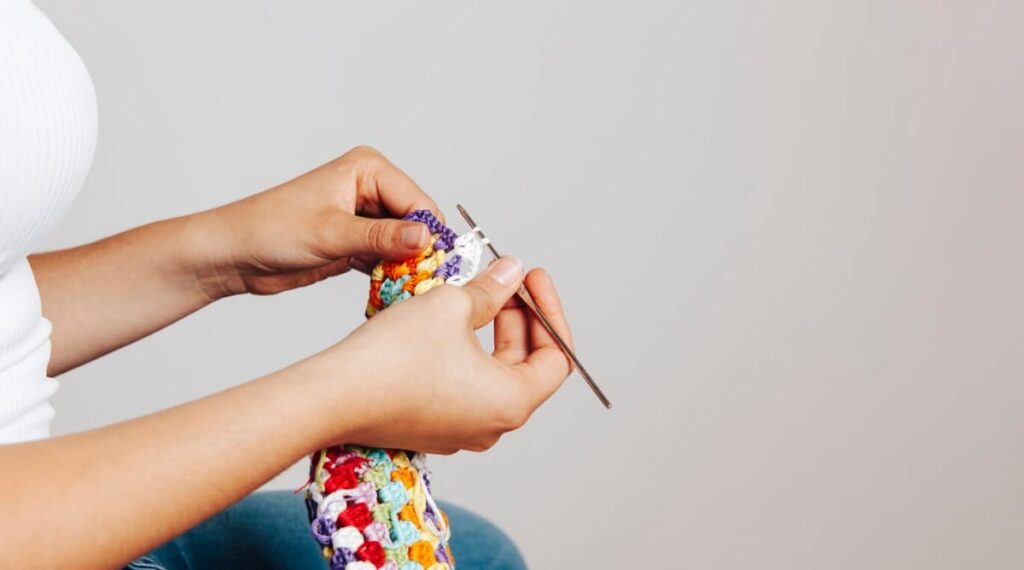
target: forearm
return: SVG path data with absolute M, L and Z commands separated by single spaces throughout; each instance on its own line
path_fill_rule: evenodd
M 335 379 L 329 383 L 303 363 L 283 371 L 221 393 L 159 413 L 88 432 L 41 441 L 0 447 L 0 568 L 116 568 L 181 533 L 244 496 L 309 452 L 335 441 L 349 429 L 340 423 L 355 421 L 352 413 L 343 420 L 328 412 L 335 404 L 325 401 L 330 393 L 357 393 Z
M 437 212 L 436 205 L 405 175 L 374 150 L 362 146 L 304 175 L 263 192 L 202 213 L 150 224 L 85 246 L 29 256 L 41 294 L 43 314 L 53 323 L 51 360 L 48 372 L 54 376 L 155 332 L 220 297 L 239 293 L 272 294 L 297 288 L 343 273 L 354 267 L 368 270 L 376 259 L 403 260 L 417 255 L 429 242 L 429 231 L 420 223 L 388 219 L 423 207 Z
M 69 249 L 33 255 L 29 258 L 40 292 L 43 312 L 53 325 L 51 357 L 48 372 L 54 376 L 142 338 L 205 306 L 213 299 L 198 280 L 196 268 L 208 257 L 215 255 L 216 240 L 211 233 L 204 213 L 149 224 L 90 244 Z

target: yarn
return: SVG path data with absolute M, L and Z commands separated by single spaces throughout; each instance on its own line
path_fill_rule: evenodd
M 331 570 L 453 570 L 455 565 L 449 544 L 450 530 L 447 517 L 436 504 L 430 493 L 430 475 L 425 454 L 393 449 L 379 449 L 350 445 L 341 445 L 320 450 L 311 456 L 310 479 L 306 486 L 306 501 L 312 536 L 318 542 Z M 478 272 L 486 240 L 479 237 L 477 227 L 459 237 L 427 210 L 416 210 L 403 219 L 425 223 L 431 232 L 431 244 L 416 257 L 398 262 L 382 261 L 372 270 L 368 302 L 365 313 L 368 318 L 394 304 L 443 284 L 463 285 Z

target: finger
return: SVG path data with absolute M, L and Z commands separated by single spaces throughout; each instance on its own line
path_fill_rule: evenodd
M 544 315 L 555 330 L 568 345 L 575 350 L 573 339 L 559 296 L 551 278 L 545 270 L 537 268 L 530 271 L 524 279 L 524 284 L 540 312 Z M 531 315 L 531 348 L 535 349 L 550 346 L 557 346 L 556 342 L 539 319 Z
M 513 257 L 504 257 L 488 267 L 462 288 L 468 294 L 472 302 L 470 313 L 470 320 L 474 328 L 479 328 L 494 319 L 499 311 L 516 291 L 522 282 L 523 272 L 521 261 Z
M 348 259 L 340 259 L 322 266 L 316 269 L 317 277 L 317 282 L 321 281 L 325 279 L 339 275 L 352 269 Z
M 280 273 L 266 277 L 263 284 L 250 289 L 253 293 L 261 295 L 272 294 L 310 285 L 349 271 L 350 267 L 347 259 L 340 259 L 322 265 L 291 273 Z
M 351 268 L 367 275 L 371 274 L 373 269 L 379 261 L 377 257 L 362 255 L 357 256 L 353 256 L 348 259 L 349 265 Z
M 535 407 L 540 405 L 559 389 L 572 370 L 570 362 L 560 349 L 554 346 L 546 346 L 530 353 L 525 361 L 511 366 L 525 377 L 525 384 Z
M 369 256 L 391 260 L 402 260 L 417 256 L 429 243 L 430 237 L 429 230 L 425 224 L 391 219 L 373 219 L 356 216 L 343 212 L 334 212 L 324 220 L 324 228 L 318 235 L 318 246 L 325 256 L 335 259 L 343 257 L 362 256 Z
M 510 365 L 521 362 L 528 356 L 530 348 L 529 318 L 524 307 L 518 302 L 517 297 L 513 296 L 498 313 L 495 319 L 494 332 L 494 349 L 493 356 L 504 364 Z
M 444 217 L 434 200 L 427 194 L 405 173 L 393 164 L 377 151 L 369 147 L 358 147 L 347 153 L 357 157 L 358 188 L 360 197 L 359 210 L 365 209 L 373 215 L 380 214 L 382 209 L 396 217 L 400 217 L 419 209 L 428 209 L 444 223 Z
M 539 405 L 554 393 L 562 384 L 572 370 L 571 361 L 535 316 L 531 317 L 531 351 L 524 361 L 514 367 L 526 376 L 535 400 L 535 405 Z M 547 273 L 538 269 L 530 272 L 525 279 L 525 284 L 540 311 L 569 346 L 573 346 L 572 337 L 553 283 Z

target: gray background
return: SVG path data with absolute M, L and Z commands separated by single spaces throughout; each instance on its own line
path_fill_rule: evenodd
M 618 406 L 606 413 L 575 377 L 526 426 L 488 452 L 434 460 L 438 494 L 482 511 L 509 529 L 536 568 L 1018 568 L 1024 565 L 1024 456 L 1021 223 L 1023 142 L 1022 3 L 907 1 L 523 2 L 161 2 L 45 0 L 39 3 L 79 50 L 94 76 L 100 104 L 100 146 L 88 184 L 51 246 L 72 245 L 152 220 L 210 207 L 282 182 L 361 143 L 374 144 L 415 177 L 449 211 L 464 201 L 502 248 L 552 272 L 566 301 L 582 356 Z M 231 299 L 62 379 L 55 431 L 66 433 L 165 408 L 274 370 L 328 345 L 361 322 L 367 280 L 354 275 L 278 297 Z M 294 488 L 304 479 L 300 465 L 273 481 L 272 487 Z

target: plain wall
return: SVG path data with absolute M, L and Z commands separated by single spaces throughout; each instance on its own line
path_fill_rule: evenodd
M 454 203 L 464 202 L 500 248 L 551 271 L 567 305 L 582 358 L 617 405 L 606 413 L 576 376 L 522 429 L 488 452 L 433 459 L 437 493 L 492 517 L 515 537 L 534 568 L 681 568 L 750 569 L 1020 568 L 1024 563 L 1024 350 L 1024 255 L 1022 3 L 909 1 L 519 2 L 162 2 L 45 0 L 38 2 L 81 53 L 96 82 L 100 108 L 99 148 L 87 185 L 50 247 L 82 243 L 149 221 L 211 207 L 277 184 L 362 143 L 375 145 L 411 174 L 454 217 Z M 362 321 L 367 279 L 355 274 L 275 297 L 230 299 L 61 379 L 55 432 L 67 433 L 154 411 L 263 375 L 331 344 Z M 304 482 L 304 462 L 270 483 L 291 489 Z

